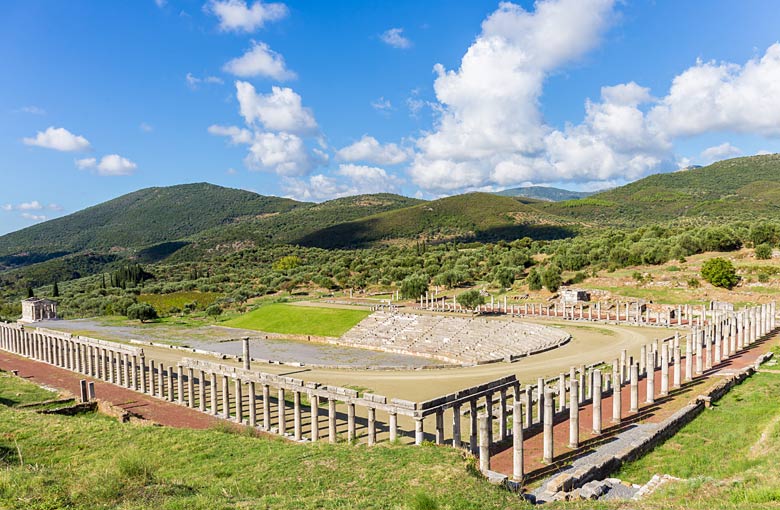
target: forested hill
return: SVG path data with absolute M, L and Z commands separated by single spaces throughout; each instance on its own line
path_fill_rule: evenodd
M 593 195 L 595 192 L 580 192 L 551 187 L 539 186 L 525 186 L 521 187 L 513 188 L 494 193 L 501 196 L 516 197 L 523 197 L 554 202 L 584 198 Z
M 667 221 L 682 217 L 692 217 L 708 220 L 729 219 L 733 220 L 780 219 L 780 154 L 774 154 L 724 160 L 705 167 L 694 168 L 671 173 L 653 175 L 618 188 L 596 194 L 584 199 L 542 205 L 543 210 L 562 216 L 597 224 L 614 225 L 633 225 Z
M 223 225 L 244 217 L 260 217 L 289 211 L 309 204 L 283 198 L 264 196 L 247 191 L 227 188 L 205 183 L 143 189 L 60 218 L 44 222 L 0 237 L 0 265 L 13 265 L 29 263 L 83 250 L 117 251 L 180 239 L 219 225 Z

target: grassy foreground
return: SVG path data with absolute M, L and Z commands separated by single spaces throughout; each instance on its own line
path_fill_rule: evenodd
M 33 412 L 0 406 L 0 509 L 94 509 L 111 508 L 134 509 L 348 509 L 492 509 L 524 507 L 516 497 L 481 480 L 460 454 L 452 449 L 427 446 L 416 448 L 388 445 L 371 448 L 341 444 L 296 445 L 280 439 L 259 438 L 226 429 L 200 431 L 126 425 L 98 415 L 84 415 L 75 417 L 41 416 Z M 39 390 L 27 382 L 5 375 L 0 381 L 0 397 L 14 396 L 21 403 L 52 396 L 35 393 Z
M 257 309 L 223 323 L 224 326 L 276 333 L 338 337 L 345 333 L 370 314 L 368 311 L 347 309 L 300 306 L 276 303 L 264 305 Z

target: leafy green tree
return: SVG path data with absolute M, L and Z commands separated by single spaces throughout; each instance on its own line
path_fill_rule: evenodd
M 485 298 L 476 290 L 472 289 L 464 292 L 457 296 L 456 301 L 464 308 L 470 310 L 474 310 L 479 306 L 485 303 Z
M 756 259 L 762 260 L 766 260 L 771 259 L 772 255 L 772 249 L 769 244 L 764 243 L 756 246 L 754 251 Z
M 400 290 L 403 297 L 409 299 L 419 299 L 420 296 L 425 294 L 428 289 L 428 281 L 426 277 L 418 275 L 413 275 L 404 279 L 401 283 Z
M 561 269 L 555 264 L 548 266 L 542 275 L 542 284 L 551 292 L 555 292 L 559 289 L 563 282 L 562 283 Z
M 285 271 L 297 268 L 301 265 L 301 260 L 298 256 L 292 255 L 288 255 L 276 261 L 273 265 L 273 269 L 276 271 Z
M 515 273 L 512 269 L 504 267 L 500 267 L 496 272 L 496 279 L 503 288 L 510 288 L 513 284 L 515 280 Z
M 702 264 L 701 271 L 702 278 L 714 286 L 731 289 L 738 283 L 739 278 L 736 274 L 736 270 L 731 262 L 722 258 L 713 258 Z
M 211 304 L 205 311 L 206 315 L 210 317 L 217 317 L 221 315 L 222 313 L 222 309 L 219 305 L 215 304 Z
M 59 293 L 58 283 L 56 280 L 53 285 L 52 296 L 55 297 L 59 297 L 60 294 Z
M 759 223 L 752 226 L 749 233 L 749 239 L 756 247 L 761 244 L 773 244 L 776 240 L 777 234 L 774 225 L 765 222 L 763 223 Z
M 536 268 L 531 268 L 527 277 L 526 278 L 526 282 L 530 291 L 537 291 L 542 289 L 542 280 L 541 276 L 539 272 Z
M 158 318 L 158 314 L 155 308 L 150 303 L 139 303 L 129 306 L 127 309 L 127 318 L 133 320 L 138 320 L 142 323 L 153 320 Z

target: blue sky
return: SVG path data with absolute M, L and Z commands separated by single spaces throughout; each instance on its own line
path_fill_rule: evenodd
M 775 1 L 668 2 L 593 0 L 551 0 L 499 4 L 495 1 L 315 1 L 263 2 L 238 0 L 6 1 L 0 3 L 0 163 L 4 185 L 0 190 L 0 234 L 65 214 L 140 188 L 202 181 L 269 194 L 319 201 L 348 194 L 385 191 L 430 198 L 472 190 L 494 190 L 531 183 L 590 190 L 613 186 L 653 173 L 725 158 L 780 150 L 780 12 Z

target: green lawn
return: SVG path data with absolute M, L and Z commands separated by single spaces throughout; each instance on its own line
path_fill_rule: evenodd
M 53 399 L 57 397 L 57 393 L 40 387 L 22 380 L 18 377 L 12 375 L 8 372 L 0 371 L 0 405 L 11 406 L 40 402 Z
M 369 311 L 333 308 L 322 308 L 284 304 L 266 304 L 257 309 L 225 322 L 221 325 L 238 328 L 270 332 L 274 333 L 339 337 L 369 315 Z
M 383 509 L 391 510 L 527 508 L 517 497 L 484 481 L 460 452 L 446 447 L 415 447 L 385 444 L 370 448 L 342 443 L 295 444 L 281 439 L 253 437 L 247 433 L 230 432 L 228 427 L 201 431 L 163 427 L 145 427 L 123 424 L 101 415 L 45 416 L 0 405 L 0 508 L 27 510 L 60 509 L 152 509 L 156 510 L 289 509 Z M 14 393 L 30 393 L 29 382 L 16 379 Z

